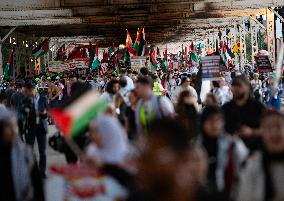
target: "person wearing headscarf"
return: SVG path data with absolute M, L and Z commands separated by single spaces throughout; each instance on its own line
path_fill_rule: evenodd
M 242 141 L 239 137 L 226 134 L 224 126 L 225 124 L 224 117 L 222 111 L 219 107 L 213 106 L 209 106 L 204 108 L 203 112 L 200 118 L 200 125 L 201 135 L 197 139 L 197 144 L 202 145 L 205 149 L 207 153 L 208 157 L 208 173 L 207 178 L 220 193 L 225 193 L 227 198 L 232 197 L 235 191 L 237 185 L 237 181 L 242 163 L 247 159 L 248 154 L 248 150 Z
M 239 189 L 237 195 L 236 201 L 280 201 L 284 200 L 284 193 L 283 189 L 284 183 L 284 115 L 277 111 L 267 111 L 263 117 L 261 123 L 261 137 L 263 145 L 263 149 L 254 153 L 248 160 L 245 165 L 241 173 Z
M 108 163 L 112 164 L 121 163 L 125 161 L 128 154 L 128 144 L 127 135 L 124 129 L 119 122 L 117 118 L 107 114 L 102 114 L 104 115 L 99 116 L 97 120 L 91 123 L 90 130 L 90 135 L 92 142 L 86 149 L 86 154 L 88 158 L 92 158 L 103 163 Z
M 43 187 L 39 171 L 33 155 L 32 149 L 26 145 L 20 140 L 19 136 L 16 116 L 10 111 L 4 108 L 0 108 L 0 159 L 1 163 L 0 168 L 0 200 L 7 201 L 44 201 Z
M 172 98 L 172 102 L 176 105 L 178 101 L 178 98 L 181 92 L 185 90 L 191 91 L 190 92 L 195 99 L 198 100 L 198 96 L 196 90 L 191 86 L 190 85 L 190 78 L 186 77 L 182 77 L 181 80 L 181 84 L 177 87 L 176 88 L 171 98 Z
M 275 73 L 270 73 L 269 78 L 266 83 L 266 85 L 264 89 L 264 101 L 267 106 L 272 109 L 280 110 L 281 108 L 281 96 L 283 92 L 282 88 L 282 84 L 278 85 L 277 89 L 276 87 L 275 89 L 274 83 L 276 78 Z

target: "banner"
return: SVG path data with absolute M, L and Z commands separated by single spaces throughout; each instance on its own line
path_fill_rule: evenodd
M 216 55 L 218 56 L 206 56 L 201 58 L 202 70 L 202 79 L 205 80 L 219 80 L 221 76 L 220 72 L 225 70 L 226 68 L 226 66 L 224 64 L 220 55 Z
M 90 60 L 82 58 L 84 59 L 75 59 L 71 61 L 49 61 L 48 70 L 50 72 L 58 72 L 69 71 L 73 70 L 77 68 L 78 69 L 85 69 L 89 67 L 89 61 Z
M 63 72 L 69 70 L 69 66 L 66 62 L 58 61 L 49 61 L 48 67 L 48 71 L 51 72 L 57 73 L 59 72 Z
M 146 57 L 144 56 L 133 56 L 133 58 L 132 56 L 130 60 L 131 62 L 131 69 L 137 71 L 138 71 L 142 68 L 147 66 L 145 64 L 146 62 Z
M 273 70 L 272 67 L 271 60 L 270 62 L 269 56 L 265 55 L 257 55 L 259 56 L 255 56 L 256 66 L 256 67 L 259 72 L 265 72 L 263 73 L 271 72 Z
M 118 181 L 111 177 L 107 175 L 99 173 L 95 168 L 86 166 L 78 165 L 68 165 L 64 166 L 50 166 L 50 175 L 47 180 L 45 185 L 46 195 L 46 200 L 49 201 L 113 201 L 122 200 L 126 199 L 127 195 L 127 191 Z

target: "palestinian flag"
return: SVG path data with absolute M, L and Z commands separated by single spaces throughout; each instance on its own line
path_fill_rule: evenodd
M 200 57 L 199 59 L 198 56 L 193 52 L 191 52 L 190 55 L 191 60 L 197 63 L 201 62 L 200 61 Z
M 96 45 L 96 52 L 95 56 L 93 60 L 93 62 L 91 66 L 91 70 L 93 71 L 97 69 L 99 69 L 97 68 L 101 65 L 100 64 L 98 57 L 98 45 Z
M 127 48 L 130 55 L 131 56 L 137 55 L 136 54 L 136 52 L 134 48 L 133 49 L 133 45 L 131 37 L 129 32 L 126 28 L 127 33 L 126 44 L 126 48 Z
M 9 55 L 8 62 L 6 64 L 4 68 L 4 80 L 8 80 L 9 78 L 9 74 L 10 66 L 12 65 L 13 59 L 12 60 L 13 56 L 13 52 Z
M 62 132 L 65 137 L 72 137 L 77 136 L 88 127 L 89 123 L 97 117 L 100 113 L 104 112 L 108 104 L 105 100 L 101 100 L 99 94 L 93 91 L 91 91 L 86 93 L 80 97 L 67 107 L 63 109 L 51 109 L 50 114 L 56 125 L 58 129 Z
M 156 69 L 157 71 L 158 66 L 157 62 L 156 57 L 155 51 L 154 50 L 151 54 L 150 59 L 152 65 L 155 71 Z
M 233 51 L 239 55 L 240 55 L 240 42 L 236 42 L 238 43 L 235 43 L 233 47 Z
M 190 47 L 191 52 L 192 51 L 196 51 L 196 46 L 195 48 L 194 44 L 192 40 Z
M 136 53 L 138 53 L 139 49 L 139 47 L 141 39 L 140 36 L 141 38 L 139 29 L 138 27 L 137 36 L 135 42 L 133 46 Z
M 197 48 L 197 52 L 196 50 L 197 55 L 201 55 L 202 53 L 202 47 L 200 43 L 199 44 Z
M 164 53 L 164 57 L 161 64 L 161 68 L 164 73 L 168 72 L 167 71 L 167 55 L 168 57 L 167 52 L 167 47 Z
M 6 82 L 9 78 L 9 71 L 10 67 L 9 63 L 6 63 L 5 67 L 4 68 L 4 80 L 6 80 Z
M 156 57 L 158 60 L 162 58 L 162 56 L 161 56 L 159 48 L 157 46 L 157 56 Z
M 35 57 L 36 58 L 38 58 L 46 54 L 49 50 L 49 40 L 47 39 L 45 39 L 41 44 L 34 49 L 33 48 L 32 53 Z
M 126 48 L 132 47 L 133 45 L 131 37 L 129 32 L 126 28 L 127 33 L 126 42 Z

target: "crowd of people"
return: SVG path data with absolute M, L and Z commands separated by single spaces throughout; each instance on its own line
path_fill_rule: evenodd
M 0 91 L 0 200 L 11 201 L 44 201 L 44 179 L 48 178 L 46 149 L 48 143 L 53 148 L 65 154 L 68 163 L 86 164 L 112 176 L 127 192 L 124 201 L 222 201 L 284 201 L 284 192 L 282 188 L 284 181 L 284 116 L 281 111 L 282 84 L 274 85 L 275 75 L 252 72 L 235 73 L 227 72 L 221 74 L 220 79 L 212 81 L 202 81 L 202 71 L 195 74 L 181 73 L 178 69 L 164 74 L 160 69 L 154 73 L 143 67 L 139 72 L 123 69 L 118 74 L 114 73 L 101 76 L 94 74 L 79 76 L 75 74 L 49 75 L 44 74 L 33 78 L 12 80 L 5 90 Z M 81 155 L 76 155 L 60 135 L 47 139 L 48 126 L 54 123 L 47 112 L 54 107 L 64 108 L 89 90 L 97 90 L 108 104 L 106 111 L 93 120 L 83 133 L 73 139 L 83 151 Z M 35 160 L 33 148 L 37 140 L 39 161 Z

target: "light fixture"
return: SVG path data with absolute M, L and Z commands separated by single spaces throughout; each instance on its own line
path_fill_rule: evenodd
M 120 46 L 119 44 L 119 49 L 124 49 L 125 47 L 124 43 L 123 45 L 122 43 Z

